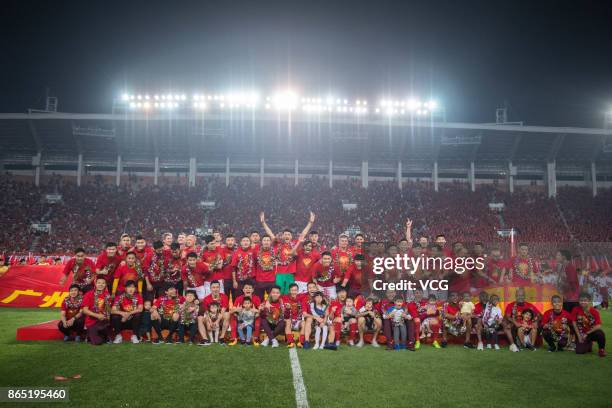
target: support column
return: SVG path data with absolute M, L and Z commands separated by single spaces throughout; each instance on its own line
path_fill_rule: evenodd
M 295 159 L 294 174 L 294 186 L 296 186 L 298 185 L 299 173 L 299 163 L 298 159 Z
M 83 165 L 83 157 L 82 153 L 79 153 L 78 155 L 77 174 L 77 186 L 79 186 L 80 187 L 82 183 Z
M 226 157 L 226 161 L 225 178 L 225 183 L 226 187 L 228 187 L 230 183 L 230 158 L 228 157 Z
M 472 162 L 470 162 L 470 167 L 468 176 L 470 184 L 470 188 L 472 192 L 475 192 L 475 164 L 472 160 Z
M 368 161 L 362 161 L 361 171 L 362 187 L 363 188 L 368 188 L 368 180 L 369 176 L 368 169 Z
M 397 164 L 397 175 L 396 175 L 398 183 L 398 187 L 401 191 L 403 186 L 402 167 L 402 163 L 400 159 Z
M 116 185 L 117 187 L 120 186 L 120 182 L 122 167 L 122 159 L 121 155 L 118 155 L 117 158 L 116 178 Z
M 333 160 L 330 160 L 329 163 L 329 169 L 328 173 L 329 183 L 329 188 L 332 188 L 333 186 Z
M 591 162 L 591 175 L 592 193 L 593 197 L 597 197 L 597 179 L 596 166 L 595 162 Z
M 188 179 L 190 188 L 191 187 L 195 187 L 196 183 L 196 169 L 197 171 L 196 162 L 196 158 L 192 156 L 189 160 L 189 177 Z
M 42 165 L 41 160 L 41 152 L 38 152 L 34 157 L 33 155 L 32 163 L 34 167 L 34 183 L 37 188 L 40 184 L 41 168 Z
M 554 161 L 547 163 L 547 179 L 548 193 L 548 197 L 551 198 L 556 197 L 557 192 L 556 173 L 556 164 Z
M 159 182 L 159 169 L 160 171 L 159 164 L 159 158 L 157 155 L 154 160 L 154 185 L 157 186 Z
M 264 171 L 264 167 L 265 161 L 264 163 L 264 158 L 261 158 L 260 161 L 260 188 L 263 188 L 264 186 L 264 177 L 265 173 Z
M 438 170 L 438 163 L 436 160 L 434 163 L 433 170 L 433 174 L 432 176 L 434 184 L 434 191 L 438 192 L 439 190 Z
M 512 162 L 510 161 L 508 164 L 508 181 L 509 193 L 512 194 L 514 193 L 514 175 Z

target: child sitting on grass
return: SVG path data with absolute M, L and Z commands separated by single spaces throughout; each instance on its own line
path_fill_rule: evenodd
M 257 314 L 257 310 L 254 309 L 252 299 L 249 297 L 245 297 L 242 302 L 242 307 L 236 311 L 237 317 L 237 329 L 241 343 L 241 344 L 246 345 L 251 345 L 253 344 L 252 340 L 254 324 Z
M 525 309 L 522 313 L 522 320 L 521 325 L 517 328 L 518 338 L 517 337 L 518 346 L 533 351 L 537 350 L 534 346 L 537 332 L 537 323 L 533 320 L 534 316 L 533 310 L 529 309 Z
M 406 349 L 407 338 L 406 321 L 412 320 L 412 318 L 408 313 L 401 296 L 397 296 L 394 300 L 394 304 L 385 311 L 385 318 L 390 320 L 393 328 L 394 346 L 394 350 Z
M 498 305 L 499 296 L 494 294 L 490 296 L 489 301 L 485 307 L 482 319 L 483 329 L 485 333 L 486 348 L 490 350 L 493 346 L 495 350 L 499 350 L 500 348 L 498 344 L 498 331 L 500 327 L 502 319 L 502 312 Z
M 184 338 L 186 330 L 189 332 L 189 339 L 191 343 L 195 343 L 195 336 L 197 333 L 197 319 L 199 308 L 196 292 L 195 290 L 187 290 L 185 297 L 185 301 L 181 304 L 179 311 L 180 317 L 179 328 L 179 343 L 184 343 Z

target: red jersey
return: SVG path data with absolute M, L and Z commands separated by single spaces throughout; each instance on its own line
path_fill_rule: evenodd
M 226 309 L 227 310 L 229 306 L 229 301 L 228 297 L 224 294 L 220 292 L 217 298 L 213 297 L 213 294 L 211 293 L 202 300 L 202 305 L 203 303 L 204 310 L 208 310 L 210 304 L 214 302 L 218 302 L 220 304 L 220 308 Z
M 301 300 L 299 295 L 295 298 L 293 298 L 289 295 L 284 295 L 281 297 L 284 305 L 284 318 L 290 320 L 294 321 L 298 321 L 302 320 L 303 314 L 306 308 L 304 302 Z
M 532 274 L 536 276 L 539 272 L 536 262 L 530 257 L 526 258 L 522 258 L 517 256 L 512 259 L 510 267 L 513 275 L 512 282 L 516 285 L 520 286 L 527 285 L 531 283 L 531 278 Z
M 123 247 L 119 246 L 117 249 L 116 257 L 117 256 L 122 260 L 120 261 L 124 261 L 126 257 L 128 252 L 130 252 L 134 251 L 134 248 L 132 247 Z
M 233 253 L 231 264 L 235 272 L 237 281 L 243 281 L 248 279 L 252 279 L 255 275 L 255 265 L 254 258 L 255 258 L 253 250 L 250 248 L 246 250 L 239 248 Z
M 306 254 L 303 249 L 304 248 L 299 248 L 297 252 L 296 263 L 296 271 L 294 279 L 301 282 L 308 282 L 312 281 L 313 275 L 312 268 L 320 258 L 320 254 L 314 251 L 314 248 L 310 253 Z
M 460 306 L 457 302 L 456 304 L 450 303 L 445 303 L 443 310 L 445 316 L 449 315 L 456 316 L 460 311 Z
M 297 241 L 294 240 L 289 242 L 276 243 L 274 248 L 276 255 L 276 272 L 280 274 L 286 274 L 288 273 L 295 274 L 296 270 L 296 260 L 295 256 L 291 254 L 293 249 L 297 245 Z
M 319 286 L 324 287 L 330 287 L 335 285 L 334 279 L 337 275 L 333 263 L 327 267 L 324 267 L 321 262 L 317 262 L 312 268 L 313 276 Z
M 354 254 L 352 253 L 350 248 L 343 250 L 339 248 L 335 248 L 332 252 L 332 257 L 337 276 L 343 278 L 349 267 L 353 262 Z
M 524 302 L 522 305 L 516 302 L 511 302 L 505 307 L 504 317 L 513 319 L 518 322 L 522 321 L 522 312 L 527 309 L 531 309 L 534 313 L 534 320 L 539 311 L 536 306 L 528 302 Z
M 187 265 L 183 266 L 181 273 L 181 277 L 182 281 L 186 282 L 188 288 L 194 288 L 202 286 L 207 279 L 206 278 L 210 275 L 210 271 L 208 266 L 203 262 L 197 260 L 195 267 L 192 268 Z
M 374 305 L 374 309 L 376 309 L 381 316 L 392 306 L 393 306 L 395 301 L 384 298 L 382 300 L 378 302 Z
M 130 297 L 127 293 L 123 293 L 115 297 L 115 300 L 113 306 L 118 308 L 120 311 L 127 312 L 131 312 L 138 308 L 138 307 L 143 305 L 143 298 L 137 293 L 131 296 Z
M 106 288 L 101 293 L 94 290 L 88 292 L 84 295 L 83 300 L 82 307 L 87 307 L 92 313 L 100 313 L 105 316 L 105 320 L 109 320 L 112 304 L 112 297 Z M 92 326 L 100 320 L 96 318 L 86 315 L 85 320 L 85 326 L 88 328 Z
M 211 273 L 207 277 L 206 281 L 211 282 L 215 280 L 219 281 L 223 279 L 222 262 L 223 256 L 222 252 L 222 248 L 218 247 L 213 251 L 206 249 L 202 252 L 201 260 L 209 265 L 209 269 L 211 269 Z
M 571 314 L 566 311 L 562 309 L 559 313 L 555 312 L 552 308 L 544 313 L 541 323 L 542 327 L 560 333 L 567 332 L 569 329 L 569 325 L 572 320 Z
M 223 279 L 227 280 L 232 279 L 232 273 L 233 269 L 232 264 L 232 258 L 234 251 L 235 253 L 236 248 L 230 248 L 226 246 L 222 248 L 221 252 L 223 261 L 222 272 Z
M 182 249 L 181 250 L 181 259 L 183 259 L 183 261 L 186 261 L 187 256 L 192 252 L 198 254 L 200 253 L 200 248 L 196 247 L 198 246 L 193 246 L 191 247 L 185 247 Z
M 118 279 L 118 285 L 116 289 L 117 292 L 121 292 L 125 290 L 125 285 L 129 280 L 136 282 L 137 286 L 140 280 L 143 279 L 143 275 L 140 264 L 136 263 L 135 265 L 131 267 L 126 264 L 120 265 L 117 269 L 115 278 Z
M 253 294 L 250 297 L 255 308 L 258 309 L 261 304 L 261 300 L 260 299 L 257 295 Z M 246 296 L 243 294 L 238 296 L 234 301 L 233 299 L 233 305 L 235 306 L 242 305 L 243 300 Z
M 147 246 L 146 246 L 141 250 L 136 249 L 138 248 L 133 248 L 133 251 L 136 255 L 136 260 L 145 270 L 148 263 L 149 263 L 154 251 L 151 247 Z
M 111 258 L 109 258 L 105 250 L 97 257 L 95 266 L 97 270 L 100 270 L 106 268 L 108 269 L 108 274 L 103 276 L 107 283 L 112 283 L 114 279 L 115 272 L 121 261 L 121 259 L 116 255 Z
M 61 305 L 61 310 L 64 311 L 66 320 L 69 320 L 76 316 L 80 311 L 82 307 L 83 303 L 83 296 L 77 295 L 74 299 L 69 296 L 64 299 Z
M 426 316 L 426 306 L 428 302 L 426 299 L 422 299 L 418 302 L 414 301 L 409 302 L 408 305 L 408 309 L 413 317 L 419 317 L 422 321 Z M 417 314 L 413 314 L 414 311 Z
M 357 268 L 356 264 L 354 263 L 349 266 L 343 279 L 349 279 L 349 284 L 351 289 L 360 290 L 362 287 L 362 283 L 365 276 L 365 270 L 363 265 L 361 269 Z
M 575 306 L 572 312 L 571 316 L 573 321 L 575 321 L 579 332 L 584 335 L 596 325 L 601 325 L 601 318 L 598 310 L 590 306 L 587 313 L 579 306 Z
M 262 310 L 261 317 L 266 319 L 270 324 L 277 324 L 283 319 L 284 309 L 284 303 L 281 297 L 275 302 L 269 300 L 263 305 L 265 305 Z
M 501 258 L 497 259 L 489 258 L 487 262 L 486 270 L 487 276 L 494 280 L 494 281 L 498 282 L 501 277 L 502 273 L 504 269 L 508 270 L 509 266 L 509 261 Z
M 165 279 L 165 275 L 167 266 L 168 258 L 165 254 L 159 255 L 154 252 L 152 256 L 149 260 L 148 264 L 146 268 L 145 273 L 151 283 L 162 283 Z
M 478 318 L 482 318 L 484 310 L 485 310 L 486 306 L 486 304 L 481 304 L 483 303 L 480 302 L 476 303 L 473 312 L 473 317 Z
M 172 319 L 173 313 L 179 313 L 181 304 L 185 302 L 184 297 L 178 296 L 172 298 L 166 295 L 160 297 L 155 300 L 153 305 L 157 310 L 160 316 L 168 320 Z
M 257 245 L 254 250 L 255 258 L 256 282 L 274 282 L 275 280 L 276 258 L 274 249 L 272 248 L 265 249 Z
M 364 252 L 363 250 L 363 246 L 358 246 L 354 245 L 349 248 L 350 252 L 354 255 L 358 254 L 362 254 L 362 256 Z
M 180 258 L 175 258 L 171 256 L 167 262 L 167 267 L 164 279 L 164 281 L 175 285 L 182 280 L 182 271 L 183 263 Z
M 95 265 L 91 259 L 87 258 L 84 259 L 82 264 L 78 265 L 75 258 L 71 258 L 66 264 L 63 271 L 64 276 L 68 276 L 72 271 L 73 275 L 72 282 L 78 285 L 82 288 L 85 286 L 92 284 L 93 280 L 95 276 Z

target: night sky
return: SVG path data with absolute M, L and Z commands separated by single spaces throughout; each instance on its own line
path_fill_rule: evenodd
M 604 110 L 612 110 L 612 2 L 608 1 L 419 1 L 288 1 L 276 2 L 256 1 L 119 1 L 32 1 L 2 1 L 0 16 L 0 112 L 23 112 L 29 107 L 42 107 L 47 86 L 59 100 L 59 111 L 109 113 L 112 102 L 123 90 L 154 93 L 172 89 L 192 93 L 195 89 L 221 92 L 233 89 L 256 89 L 266 94 L 289 86 L 301 95 L 311 96 L 332 94 L 348 98 L 366 98 L 372 102 L 388 97 L 405 98 L 414 95 L 427 99 L 430 95 L 446 107 L 448 121 L 494 122 L 494 108 L 507 104 L 511 120 L 523 120 L 528 124 L 602 127 Z

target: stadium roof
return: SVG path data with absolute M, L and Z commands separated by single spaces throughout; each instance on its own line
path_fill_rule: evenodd
M 326 162 L 330 159 L 347 162 L 360 160 L 383 161 L 387 160 L 456 162 L 487 162 L 544 163 L 550 161 L 577 164 L 594 162 L 608 165 L 612 164 L 612 130 L 585 128 L 437 122 L 381 115 L 362 117 L 353 115 L 286 113 L 229 111 L 189 113 L 181 112 L 129 112 L 117 114 L 9 113 L 0 114 L 0 146 L 3 163 L 30 162 L 33 155 L 40 151 L 45 162 L 74 162 L 80 152 L 87 163 L 113 162 L 120 153 L 124 162 L 150 163 L 156 155 L 167 161 L 183 161 L 195 156 L 199 161 L 218 161 L 227 157 L 234 159 L 284 158 Z

